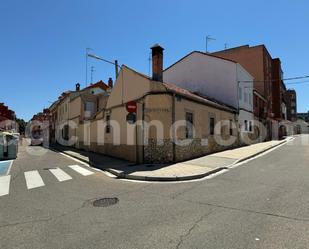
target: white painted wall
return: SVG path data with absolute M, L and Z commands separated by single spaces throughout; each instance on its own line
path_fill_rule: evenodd
M 253 128 L 254 123 L 254 116 L 252 112 L 249 112 L 244 110 L 240 110 L 239 112 L 238 121 L 239 124 L 241 126 L 239 127 L 241 132 L 245 132 L 253 133 L 254 130 L 250 131 L 249 130 L 250 121 Z M 245 126 L 245 121 L 247 121 L 248 126 L 247 124 L 248 129 L 246 131 Z
M 237 69 L 237 73 L 238 91 L 239 104 L 239 108 L 251 112 L 253 112 L 253 78 L 241 65 L 237 63 L 236 65 Z
M 172 83 L 179 86 L 194 92 L 199 92 L 209 97 L 231 106 L 237 109 L 239 104 L 238 97 L 238 81 L 253 81 L 253 77 L 240 65 L 237 63 L 209 55 L 199 52 L 193 52 L 174 65 L 163 72 L 163 82 Z M 240 107 L 252 113 L 253 99 L 253 92 L 252 83 L 239 83 L 242 89 L 242 96 L 240 103 Z M 244 93 L 248 94 L 247 103 L 245 101 Z

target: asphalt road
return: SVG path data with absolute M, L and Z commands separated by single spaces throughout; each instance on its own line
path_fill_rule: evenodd
M 200 181 L 181 183 L 150 183 L 125 181 L 111 178 L 82 164 L 53 151 L 44 150 L 39 153 L 29 153 L 29 147 L 22 146 L 17 160 L 13 163 L 10 174 L 9 194 L 0 196 L 0 248 L 54 249 L 63 248 L 113 248 L 204 248 L 237 248 L 241 249 L 248 248 L 289 248 L 293 249 L 309 247 L 309 145 L 301 145 L 301 137 L 287 145 L 281 146 L 269 153 L 212 178 Z M 106 207 L 94 207 L 91 201 L 103 197 L 118 197 L 119 203 Z M 304 140 L 308 143 L 309 137 L 303 135 Z M 74 169 L 70 165 L 80 165 Z M 51 173 L 54 168 L 58 173 Z M 86 170 L 81 172 L 80 167 Z

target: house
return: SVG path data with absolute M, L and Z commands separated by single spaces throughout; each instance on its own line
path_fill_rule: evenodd
M 98 111 L 102 109 L 106 102 L 106 98 L 111 88 L 102 81 L 96 83 L 82 89 L 80 89 L 80 84 L 77 82 L 75 91 L 65 91 L 50 107 L 51 120 L 50 131 L 51 137 L 50 142 L 57 142 L 63 145 L 74 146 L 78 147 L 82 143 L 83 145 L 85 138 L 87 142 L 87 132 L 84 132 L 84 121 L 90 121 Z M 103 99 L 99 97 L 104 96 Z
M 104 117 L 104 133 L 97 137 L 103 140 L 98 142 L 96 151 L 109 155 L 140 163 L 157 163 L 176 162 L 200 156 L 233 147 L 238 145 L 238 130 L 235 124 L 237 117 L 237 109 L 231 105 L 219 103 L 207 97 L 163 80 L 163 48 L 156 44 L 152 48 L 152 77 L 148 77 L 124 65 L 123 66 L 107 101 L 106 109 Z M 226 122 L 221 125 L 221 121 Z M 102 127 L 98 130 L 102 131 Z
M 9 109 L 4 103 L 0 103 L 0 131 L 11 131 L 16 132 L 17 127 L 16 126 L 16 121 L 15 123 L 16 117 L 15 112 Z
M 244 142 L 249 142 L 249 140 L 244 138 L 250 133 L 254 133 L 253 97 L 253 77 L 238 63 L 232 60 L 223 58 L 210 54 L 198 51 L 194 51 L 185 56 L 164 70 L 163 75 L 164 81 L 172 83 L 178 86 L 189 90 L 198 95 L 203 96 L 236 109 L 238 110 L 238 121 Z
M 309 110 L 308 112 L 302 113 L 297 113 L 297 118 L 300 119 L 304 120 L 305 122 L 309 122 Z
M 107 101 L 109 93 L 113 85 L 111 77 L 107 86 L 103 81 L 100 81 L 87 87 L 80 91 L 79 89 L 79 85 L 76 86 L 76 90 L 79 94 L 75 96 L 70 99 L 70 105 L 69 122 L 71 123 L 69 133 L 70 138 L 76 137 L 74 145 L 77 148 L 81 148 L 86 150 L 90 150 L 91 141 L 90 140 L 91 136 L 91 132 L 96 132 L 96 129 L 91 129 L 91 123 L 103 115 Z M 97 134 L 93 134 L 94 138 Z
M 296 127 L 296 134 L 309 134 L 309 123 L 305 121 L 302 119 L 297 119 L 294 123 L 294 124 Z

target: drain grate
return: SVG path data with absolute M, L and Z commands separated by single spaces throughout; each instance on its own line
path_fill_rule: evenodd
M 119 199 L 115 197 L 111 197 L 113 198 L 102 198 L 94 200 L 92 204 L 93 204 L 94 207 L 106 207 L 117 204 L 119 201 Z

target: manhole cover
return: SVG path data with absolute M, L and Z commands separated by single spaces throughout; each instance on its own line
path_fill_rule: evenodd
M 98 207 L 105 207 L 117 204 L 119 201 L 119 199 L 115 197 L 111 198 L 103 198 L 97 199 L 93 201 L 93 206 Z

